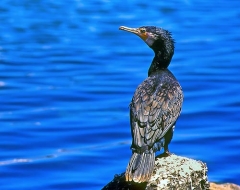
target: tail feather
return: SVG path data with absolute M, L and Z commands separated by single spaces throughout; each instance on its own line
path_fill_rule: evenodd
M 125 175 L 126 179 L 126 181 L 130 181 L 139 182 L 137 183 L 145 182 L 149 180 L 152 174 L 154 168 L 155 162 L 155 153 L 147 153 L 149 154 L 143 153 L 141 154 L 135 153 L 134 152 L 128 164 Z

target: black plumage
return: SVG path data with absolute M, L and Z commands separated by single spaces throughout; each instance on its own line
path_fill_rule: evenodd
M 155 152 L 164 147 L 164 156 L 170 155 L 169 154 L 168 146 L 171 141 L 175 124 L 180 114 L 183 100 L 183 93 L 179 83 L 171 72 L 167 68 L 171 61 L 174 51 L 174 42 L 169 31 L 152 26 L 145 26 L 138 28 L 130 28 L 121 26 L 120 29 L 136 34 L 144 40 L 150 48 L 152 48 L 155 54 L 151 65 L 148 71 L 148 76 L 137 88 L 130 104 L 130 119 L 132 138 L 132 144 L 131 148 L 133 153 L 126 170 L 125 176 L 127 181 L 143 182 L 148 181 L 153 171 L 155 160 Z

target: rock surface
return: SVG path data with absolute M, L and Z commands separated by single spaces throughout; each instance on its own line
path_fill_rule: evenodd
M 240 186 L 233 184 L 228 183 L 224 184 L 220 184 L 210 183 L 210 190 L 240 190 Z
M 195 189 L 202 190 L 209 189 L 209 183 L 207 179 L 207 165 L 202 162 L 191 159 L 184 157 L 173 155 L 170 156 L 156 159 L 155 164 L 154 172 L 148 183 L 146 187 L 147 190 L 150 189 L 158 190 L 173 189 L 185 189 L 183 190 L 191 189 Z
M 155 163 L 154 171 L 149 181 L 149 182 L 140 184 L 132 182 L 126 182 L 125 179 L 124 173 L 120 175 L 115 175 L 114 179 L 102 189 L 104 190 L 108 190 L 112 189 L 117 190 L 136 190 L 134 189 L 141 190 L 145 189 L 148 190 L 166 190 L 170 189 L 175 190 L 175 189 L 182 190 L 193 190 L 191 189 L 200 190 L 208 190 L 210 185 L 207 179 L 207 166 L 203 162 L 179 156 L 173 154 L 167 157 L 162 157 L 156 158 Z

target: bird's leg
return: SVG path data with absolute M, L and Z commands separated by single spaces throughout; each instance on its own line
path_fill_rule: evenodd
M 171 155 L 171 153 L 169 151 L 168 145 L 165 141 L 164 150 L 165 151 L 161 154 L 156 157 L 158 158 L 167 157 Z
M 171 154 L 169 151 L 168 145 L 169 145 L 172 139 L 173 135 L 173 133 L 175 126 L 173 126 L 173 127 L 169 129 L 165 136 L 164 152 L 163 154 L 166 156 L 170 156 Z
M 168 145 L 170 144 L 165 143 L 164 148 L 164 153 L 162 153 L 166 156 L 165 157 L 172 155 L 171 154 L 169 151 Z
M 174 126 L 171 128 L 170 128 L 164 137 L 165 139 L 164 148 L 163 146 L 164 150 L 164 153 L 163 153 L 158 156 L 159 158 L 164 157 L 170 156 L 171 154 L 169 150 L 168 145 L 169 145 L 171 141 L 173 136 Z

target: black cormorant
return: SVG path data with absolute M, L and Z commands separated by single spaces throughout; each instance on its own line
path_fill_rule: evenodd
M 145 26 L 138 28 L 131 28 L 122 26 L 118 29 L 130 32 L 135 34 L 145 41 L 148 46 L 153 49 L 155 56 L 148 71 L 148 76 L 137 88 L 130 104 L 130 119 L 132 139 L 132 143 L 131 147 L 132 151 L 132 156 L 128 164 L 125 175 L 127 181 L 132 181 L 140 183 L 148 181 L 152 174 L 155 162 L 155 152 L 161 150 L 159 149 L 164 148 L 163 156 L 169 156 L 169 151 L 168 146 L 172 138 L 175 124 L 180 114 L 183 100 L 183 93 L 179 83 L 171 72 L 167 68 L 171 60 L 174 53 L 174 42 L 170 32 L 164 29 L 153 26 Z

